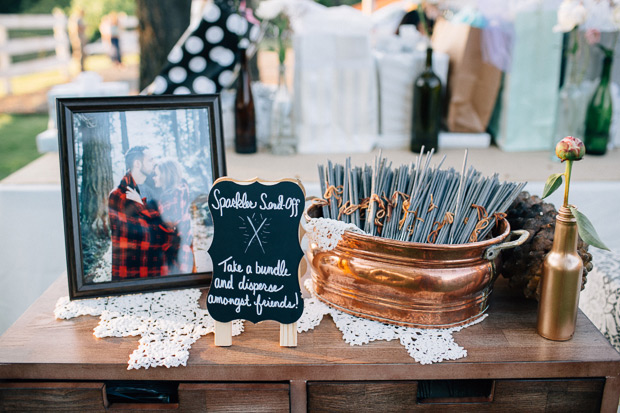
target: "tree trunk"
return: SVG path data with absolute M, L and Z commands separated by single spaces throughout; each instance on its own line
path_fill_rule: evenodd
M 120 118 L 120 122 L 122 141 L 122 153 L 124 154 L 128 151 L 129 147 L 129 143 L 127 127 L 126 114 L 123 110 L 119 112 Z
M 199 118 L 200 140 L 200 145 L 201 149 L 208 148 L 209 146 L 209 139 L 210 131 L 208 125 L 208 119 L 206 110 L 199 110 Z
M 187 140 L 188 154 L 193 154 L 194 152 L 192 135 L 190 127 L 190 112 L 189 110 L 185 110 L 185 124 L 187 132 L 186 137 L 187 135 Z
M 194 111 L 194 133 L 197 151 L 200 151 L 202 142 L 201 127 L 202 125 L 199 113 L 199 111 Z
M 140 86 L 141 90 L 150 84 L 159 73 L 165 64 L 167 55 L 189 25 L 190 19 L 191 0 L 136 0 L 136 12 L 139 22 L 140 66 Z
M 194 112 L 193 110 L 193 121 L 194 133 L 193 133 L 195 144 L 196 152 L 200 151 L 201 148 L 200 143 L 201 143 L 200 128 L 199 111 L 195 110 Z
M 171 131 L 174 136 L 177 156 L 178 161 L 181 162 L 184 157 L 183 154 L 180 134 L 177 116 L 177 111 L 175 110 L 170 111 L 171 127 Z
M 82 175 L 80 198 L 80 218 L 83 230 L 90 228 L 95 236 L 107 236 L 108 230 L 108 196 L 113 187 L 110 135 L 110 113 L 92 113 L 90 114 L 82 114 L 83 129 L 82 130 L 83 152 Z

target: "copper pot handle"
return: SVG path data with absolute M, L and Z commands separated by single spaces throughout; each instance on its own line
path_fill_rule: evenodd
M 511 231 L 508 237 L 510 239 L 515 236 L 519 236 L 519 238 L 515 240 L 504 242 L 500 244 L 492 246 L 486 249 L 484 253 L 484 258 L 488 260 L 494 260 L 499 254 L 501 250 L 512 248 L 522 245 L 529 237 L 529 232 L 526 230 L 515 230 Z

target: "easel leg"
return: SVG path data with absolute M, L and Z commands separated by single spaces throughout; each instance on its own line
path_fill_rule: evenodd
M 297 347 L 297 339 L 296 322 L 291 324 L 280 324 L 280 347 Z
M 221 322 L 215 321 L 214 342 L 215 346 L 222 346 L 224 347 L 232 345 L 232 322 L 223 323 Z

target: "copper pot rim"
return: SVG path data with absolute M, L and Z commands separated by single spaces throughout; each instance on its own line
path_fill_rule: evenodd
M 362 234 L 346 230 L 343 234 L 343 240 L 347 238 L 367 243 L 374 243 L 387 245 L 399 248 L 413 248 L 421 250 L 435 250 L 439 249 L 456 251 L 465 250 L 469 250 L 479 248 L 483 249 L 492 246 L 501 242 L 509 236 L 511 230 L 510 225 L 506 218 L 502 218 L 499 222 L 499 229 L 504 225 L 504 230 L 498 235 L 494 237 L 480 241 L 461 244 L 434 244 L 395 240 L 366 234 Z M 311 205 L 304 210 L 304 218 L 308 221 L 312 218 L 309 213 L 311 209 L 316 207 L 318 210 L 318 205 Z

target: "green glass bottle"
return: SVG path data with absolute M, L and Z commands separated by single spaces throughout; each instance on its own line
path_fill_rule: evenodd
M 438 136 L 440 127 L 441 107 L 441 82 L 437 75 L 432 71 L 432 48 L 428 47 L 426 57 L 426 64 L 425 69 L 419 77 L 415 80 L 413 96 L 412 128 L 410 150 L 419 154 L 423 145 L 427 151 L 433 148 L 437 151 L 438 147 Z
M 612 117 L 612 101 L 609 83 L 612 60 L 612 56 L 605 56 L 603 63 L 603 68 L 599 85 L 596 89 L 587 109 L 585 127 L 584 142 L 587 154 L 602 155 L 606 153 Z

